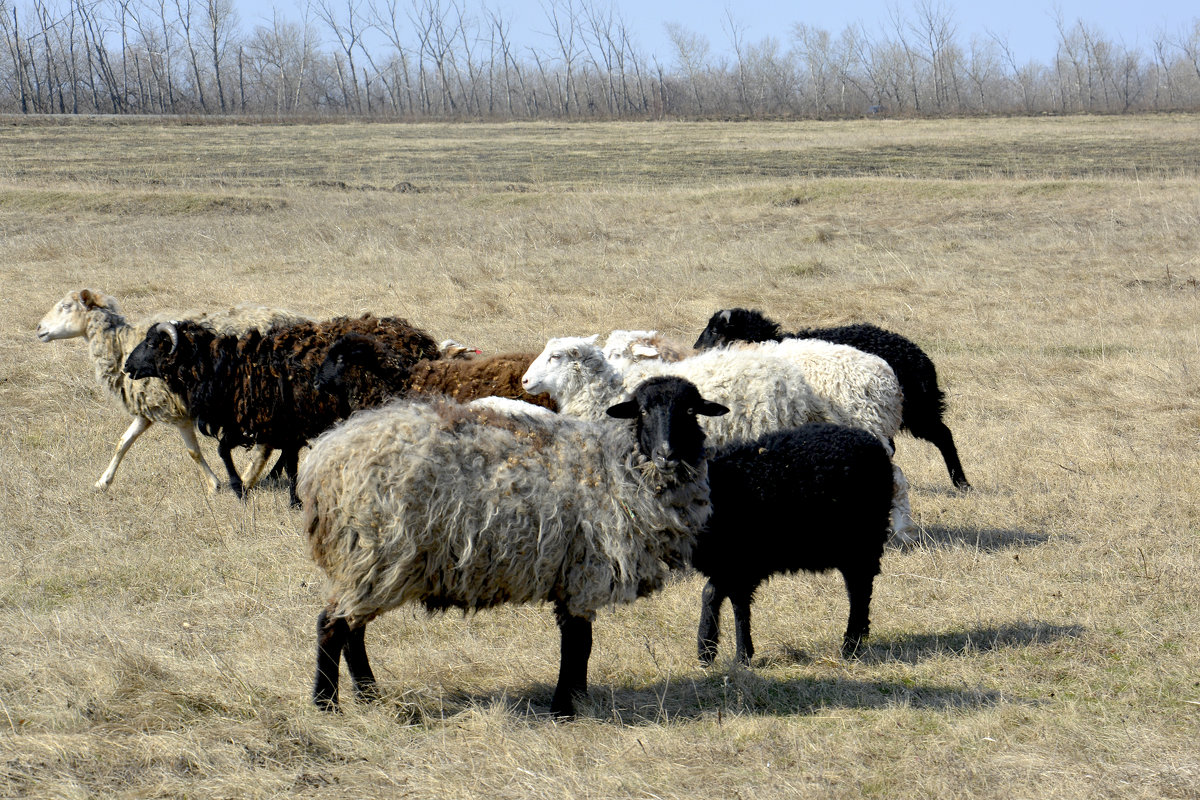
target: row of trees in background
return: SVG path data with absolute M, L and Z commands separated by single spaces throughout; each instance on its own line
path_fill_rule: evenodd
M 0 113 L 213 114 L 276 117 L 343 115 L 398 119 L 471 118 L 838 117 L 877 113 L 910 115 L 1200 110 L 1200 17 L 1176 31 L 1160 31 L 1146 49 L 1122 45 L 1083 21 L 1056 20 L 1058 45 L 1050 63 L 1018 60 L 1005 38 L 991 34 L 960 35 L 951 9 L 934 0 L 920 0 L 906 13 L 896 9 L 873 30 L 860 23 L 835 33 L 796 23 L 786 37 L 750 41 L 731 12 L 724 21 L 725 49 L 715 55 L 711 41 L 678 23 L 666 26 L 672 52 L 665 57 L 645 54 L 611 0 L 544 0 L 535 43 L 518 41 L 512 18 L 485 5 L 469 7 L 466 0 L 302 0 L 294 18 L 275 13 L 269 21 L 243 27 L 230 0 L 0 0 Z

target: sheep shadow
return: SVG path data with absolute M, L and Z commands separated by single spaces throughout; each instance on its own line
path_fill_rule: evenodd
M 913 664 L 933 658 L 950 656 L 965 657 L 1015 647 L 1025 647 L 1081 637 L 1087 629 L 1079 624 L 1055 625 L 1034 621 L 1012 623 L 957 631 L 926 633 L 910 633 L 893 636 L 871 636 L 862 659 L 871 662 L 900 662 Z
M 896 548 L 901 551 L 918 548 L 940 548 L 951 549 L 964 547 L 987 552 L 993 552 L 1016 548 L 1042 546 L 1050 540 L 1049 534 L 1015 529 L 985 528 L 954 528 L 937 525 L 921 527 L 914 535 L 915 543 L 901 544 Z
M 801 649 L 785 646 L 778 652 L 759 656 L 750 670 L 725 659 L 710 667 L 645 685 L 623 685 L 591 681 L 587 698 L 577 701 L 580 718 L 624 724 L 646 724 L 720 718 L 724 715 L 785 716 L 812 716 L 831 709 L 877 709 L 902 708 L 942 711 L 974 711 L 1005 703 L 1035 703 L 981 687 L 918 682 L 905 679 L 876 681 L 829 676 L 780 676 L 763 673 L 764 668 L 813 665 L 819 660 Z M 890 662 L 916 664 L 932 658 L 972 656 L 1006 648 L 1031 646 L 1083 636 L 1087 629 L 1079 625 L 1055 625 L 1033 621 L 939 633 L 920 633 L 872 637 L 858 660 L 863 667 Z M 548 717 L 554 685 L 537 682 L 483 693 L 451 693 L 436 699 L 438 719 L 474 709 L 503 705 L 510 714 L 531 720 Z M 410 708 L 405 721 L 417 721 Z
M 1015 701 L 1012 697 L 989 689 L 907 681 L 872 681 L 823 676 L 777 677 L 732 665 L 727 669 L 700 671 L 642 686 L 590 683 L 588 695 L 576 699 L 578 719 L 627 725 L 643 725 L 719 719 L 729 716 L 763 716 L 798 717 L 818 715 L 833 709 L 880 710 L 902 708 L 941 711 L 973 711 Z M 462 713 L 500 706 L 510 715 L 530 721 L 552 718 L 549 711 L 554 686 L 548 683 L 534 683 L 497 692 L 451 694 L 437 700 L 437 714 L 414 714 L 411 705 L 406 713 L 396 715 L 407 723 L 434 722 Z
M 1087 630 L 1081 625 L 1052 625 L 1036 622 L 1016 623 L 940 633 L 914 633 L 892 636 L 873 635 L 866 641 L 857 661 L 867 664 L 890 662 L 916 663 L 936 657 L 968 657 L 1000 649 L 1036 645 L 1081 636 Z M 812 665 L 821 659 L 802 649 L 783 642 L 755 657 L 752 667 L 763 668 Z

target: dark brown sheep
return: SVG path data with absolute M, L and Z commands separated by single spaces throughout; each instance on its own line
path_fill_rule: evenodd
M 458 358 L 419 361 L 410 365 L 395 354 L 385 340 L 368 335 L 348 334 L 328 348 L 324 361 L 316 371 L 317 391 L 334 393 L 353 410 L 372 407 L 399 396 L 417 394 L 435 394 L 444 395 L 463 403 L 486 397 L 504 397 L 531 403 L 554 411 L 558 409 L 548 394 L 532 395 L 522 389 L 521 378 L 535 357 L 533 353 L 513 353 L 464 359 Z
M 126 361 L 125 371 L 133 377 L 160 377 L 181 397 L 201 432 L 219 439 L 219 450 L 235 492 L 241 497 L 245 490 L 231 459 L 232 447 L 259 445 L 283 451 L 293 504 L 298 504 L 294 488 L 299 448 L 353 410 L 336 396 L 314 390 L 313 379 L 330 346 L 347 333 L 369 334 L 386 343 L 392 358 L 403 369 L 420 360 L 439 358 L 437 344 L 429 335 L 400 318 L 367 315 L 357 318 L 345 317 L 271 328 L 264 335 L 254 331 L 239 337 L 223 335 L 189 322 L 155 324 Z M 246 481 L 252 486 L 256 475 Z

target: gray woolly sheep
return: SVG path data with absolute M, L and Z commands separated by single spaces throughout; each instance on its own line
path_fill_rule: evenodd
M 364 643 L 365 626 L 379 614 L 406 603 L 421 603 L 430 611 L 452 608 L 474 610 L 508 603 L 553 602 L 561 636 L 560 672 L 550 711 L 558 716 L 574 714 L 573 696 L 585 692 L 595 610 L 609 605 L 630 602 L 661 587 L 669 566 L 686 564 L 695 532 L 710 515 L 703 435 L 695 415 L 726 414 L 726 408 L 704 400 L 692 384 L 664 377 L 637 387 L 631 400 L 610 407 L 608 415 L 635 423 L 587 421 L 549 414 L 515 417 L 443 401 L 431 403 L 401 401 L 356 415 L 317 439 L 301 471 L 298 487 L 311 556 L 329 578 L 330 602 L 318 617 L 314 703 L 325 710 L 338 707 L 338 665 L 344 654 L 357 696 L 369 699 L 376 690 Z
M 134 419 L 119 441 L 109 465 L 94 486 L 105 490 L 112 482 L 116 471 L 130 447 L 154 422 L 163 422 L 177 429 L 190 456 L 200 469 L 210 491 L 217 490 L 219 482 L 204 458 L 196 438 L 193 421 L 187 412 L 180 397 L 172 392 L 158 379 L 134 380 L 121 370 L 126 357 L 145 336 L 149 323 L 134 325 L 126 321 L 113 297 L 88 289 L 68 293 L 44 316 L 37 328 L 36 336 L 42 342 L 81 337 L 86 337 L 97 380 L 120 403 Z M 253 329 L 265 330 L 273 324 L 301 321 L 303 317 L 278 309 L 248 305 L 232 307 L 225 311 L 212 313 L 195 312 L 186 316 L 216 330 L 243 332 Z

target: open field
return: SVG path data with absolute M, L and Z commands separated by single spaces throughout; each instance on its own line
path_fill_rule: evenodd
M 104 120 L 0 127 L 0 631 L 0 797 L 565 797 L 1200 798 L 1200 473 L 1200 117 L 1159 117 L 731 124 L 197 126 Z M 107 493 L 92 490 L 129 418 L 96 384 L 82 339 L 39 344 L 32 330 L 60 296 L 86 286 L 115 295 L 129 316 L 255 301 L 314 315 L 387 312 L 490 351 L 539 350 L 548 336 L 653 326 L 690 342 L 718 307 L 757 306 L 789 328 L 865 319 L 911 336 L 936 360 L 972 493 L 954 493 L 935 448 L 902 434 L 896 456 L 909 478 L 921 544 L 887 551 L 872 606 L 872 646 L 853 664 L 838 657 L 847 601 L 838 575 L 775 578 L 755 603 L 756 660 L 750 671 L 730 664 L 731 630 L 716 667 L 702 671 L 694 656 L 701 579 L 685 575 L 657 596 L 598 616 L 588 698 L 577 721 L 557 724 L 546 715 L 558 665 L 557 632 L 548 606 L 434 617 L 403 609 L 374 621 L 367 638 L 385 701 L 325 717 L 309 705 L 315 622 L 323 594 L 283 491 L 207 495 L 175 432 L 156 426 L 134 445 Z M 215 444 L 201 442 L 218 472 Z

